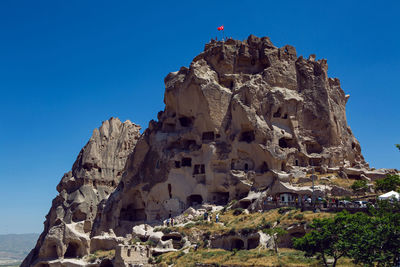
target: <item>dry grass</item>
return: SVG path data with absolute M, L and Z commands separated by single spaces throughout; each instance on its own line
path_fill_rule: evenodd
M 196 251 L 191 250 L 187 255 L 182 252 L 173 252 L 162 255 L 157 261 L 168 263 L 166 264 L 174 264 L 177 266 L 185 266 L 189 267 L 194 266 L 199 263 L 208 264 L 235 266 L 296 266 L 300 267 L 304 266 L 321 266 L 320 260 L 313 258 L 306 258 L 302 252 L 294 249 L 280 249 L 278 256 L 273 251 L 264 249 L 243 250 L 237 251 L 230 251 L 219 249 L 200 249 Z M 337 266 L 354 266 L 349 259 L 340 259 Z
M 281 225 L 288 225 L 299 222 L 299 219 L 295 219 L 295 215 L 300 214 L 304 215 L 301 221 L 305 221 L 310 222 L 316 218 L 323 218 L 332 217 L 335 215 L 332 213 L 314 213 L 310 211 L 300 212 L 302 211 L 294 209 L 289 211 L 282 214 L 279 213 L 279 209 L 274 209 L 266 212 L 258 213 L 258 212 L 246 215 L 247 214 L 236 215 L 238 216 L 233 215 L 233 211 L 227 212 L 221 216 L 221 220 L 227 228 L 234 228 L 237 230 L 247 228 L 255 228 L 260 225 L 264 223 L 268 223 L 272 224 L 279 220 Z
M 278 221 L 281 227 L 285 227 L 296 223 L 303 222 L 303 223 L 310 222 L 316 218 L 324 218 L 333 217 L 335 213 L 314 213 L 310 211 L 301 212 L 301 211 L 297 209 L 289 210 L 280 214 L 278 208 L 264 212 L 258 212 L 247 214 L 234 215 L 234 210 L 229 210 L 224 213 L 220 212 L 220 223 L 210 222 L 199 220 L 182 227 L 169 227 L 170 231 L 176 231 L 182 233 L 188 237 L 197 237 L 190 241 L 195 241 L 194 239 L 199 239 L 195 242 L 202 242 L 204 234 L 213 235 L 222 235 L 231 232 L 238 232 L 244 229 L 252 231 L 256 231 L 261 229 L 270 227 Z M 215 214 L 213 214 L 213 218 L 215 218 Z
M 238 266 L 321 266 L 320 260 L 315 258 L 308 258 L 304 256 L 303 252 L 293 249 L 283 248 L 279 248 L 279 256 L 270 250 L 257 248 L 252 250 L 229 251 L 221 249 L 217 249 L 199 248 L 196 252 L 192 249 L 186 254 L 181 251 L 173 252 L 162 255 L 157 258 L 157 262 L 164 264 L 179 266 L 196 266 L 197 263 L 221 265 Z M 310 222 L 316 218 L 324 218 L 333 217 L 335 213 L 314 213 L 310 211 L 301 212 L 300 210 L 292 209 L 280 214 L 278 209 L 274 209 L 266 212 L 234 215 L 234 210 L 229 210 L 224 213 L 220 212 L 220 224 L 214 223 L 210 223 L 200 220 L 185 227 L 174 227 L 170 230 L 186 233 L 184 234 L 191 237 L 197 236 L 197 242 L 203 243 L 203 236 L 205 233 L 214 234 L 222 234 L 227 233 L 233 230 L 237 232 L 243 229 L 256 229 L 261 225 L 269 224 L 272 225 L 278 220 L 280 226 L 284 227 L 301 222 Z M 354 266 L 349 259 L 340 259 L 337 266 Z M 215 213 L 212 217 L 215 218 Z
M 115 250 L 113 249 L 111 250 L 98 250 L 93 253 L 94 254 L 89 254 L 86 259 L 87 260 L 90 262 L 94 262 L 97 259 L 102 259 L 106 258 L 111 259 L 115 257 Z

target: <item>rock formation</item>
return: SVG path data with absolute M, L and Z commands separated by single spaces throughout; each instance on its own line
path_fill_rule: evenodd
M 99 204 L 106 199 L 119 183 L 128 156 L 132 151 L 140 135 L 140 127 L 128 121 L 122 123 L 117 117 L 103 122 L 99 129 L 95 129 L 89 141 L 80 152 L 71 170 L 63 176 L 57 187 L 58 195 L 52 202 L 52 206 L 47 216 L 44 225 L 44 230 L 39 239 L 36 246 L 30 253 L 21 266 L 30 266 L 45 261 L 61 258 L 71 258 L 82 257 L 89 253 L 90 243 L 89 235 L 92 228 L 92 223 L 96 215 Z
M 140 238 L 149 238 L 146 232 L 138 236 L 134 227 L 144 223 L 156 225 L 169 217 L 177 217 L 191 206 L 204 203 L 219 205 L 225 205 L 231 200 L 239 200 L 238 205 L 262 206 L 260 199 L 271 193 L 312 192 L 308 189 L 292 186 L 290 180 L 300 178 L 306 182 L 310 180 L 305 175 L 315 171 L 322 173 L 333 171 L 347 175 L 364 175 L 366 179 L 382 176 L 384 172 L 371 172 L 362 155 L 360 146 L 347 124 L 345 108 L 348 97 L 341 88 L 339 80 L 328 77 L 326 59 L 316 60 L 314 54 L 308 58 L 298 57 L 293 46 L 275 47 L 267 37 L 259 38 L 252 35 L 245 41 L 229 39 L 224 42 L 212 41 L 205 46 L 204 52 L 195 57 L 189 68 L 183 67 L 178 71 L 168 74 L 165 80 L 165 110 L 158 113 L 158 121 L 151 121 L 147 130 L 139 137 L 139 127 L 129 122 L 122 123 L 115 119 L 105 122 L 100 129 L 95 131 L 91 139 L 79 155 L 71 172 L 65 174 L 57 189 L 60 194 L 55 198 L 45 224 L 45 229 L 36 246 L 22 266 L 63 266 L 62 262 L 52 263 L 52 259 L 84 256 L 97 250 L 108 250 L 114 246 L 120 253 L 115 264 L 125 258 L 133 261 L 128 254 L 130 244 L 125 244 L 133 234 Z M 159 232 L 152 237 L 165 249 L 165 239 L 172 245 L 177 236 L 165 237 Z M 255 235 L 251 240 L 240 239 L 248 247 L 254 247 L 261 236 Z M 135 248 L 138 254 L 144 255 L 142 249 Z M 226 237 L 228 241 L 234 237 Z
M 348 98 L 340 87 L 339 79 L 328 78 L 326 60 L 315 60 L 315 55 L 309 58 L 297 57 L 295 48 L 291 46 L 275 47 L 269 39 L 250 36 L 246 41 L 228 40 L 224 42 L 213 41 L 205 46 L 205 50 L 193 60 L 189 68 L 182 67 L 178 72 L 170 73 L 165 79 L 165 110 L 158 113 L 158 121 L 152 121 L 138 142 L 128 162 L 120 184 L 107 202 L 105 209 L 96 226 L 96 234 L 112 228 L 118 236 L 129 233 L 134 225 L 145 221 L 154 222 L 178 214 L 195 203 L 205 202 L 225 205 L 229 200 L 244 198 L 251 189 L 264 190 L 270 187 L 274 181 L 289 179 L 291 173 L 303 168 L 314 169 L 343 166 L 359 168 L 366 166 L 359 144 L 346 122 L 345 107 Z

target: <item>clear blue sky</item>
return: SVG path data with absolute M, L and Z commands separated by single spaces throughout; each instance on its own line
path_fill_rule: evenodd
M 245 40 L 248 35 L 269 36 L 276 46 L 288 44 L 295 46 L 299 55 L 307 56 L 314 53 L 320 58 L 328 58 L 330 76 L 339 78 L 346 93 L 351 95 L 347 108 L 348 122 L 361 144 L 365 159 L 374 167 L 400 168 L 400 154 L 393 145 L 400 142 L 399 85 L 400 68 L 399 1 L 329 1 L 265 1 L 137 1 L 39 1 L 2 0 L 0 4 L 0 91 L 0 234 L 11 233 L 42 232 L 44 219 L 56 194 L 55 188 L 64 173 L 70 169 L 78 153 L 101 122 L 113 116 L 124 120 L 129 119 L 145 128 L 149 120 L 155 118 L 158 111 L 163 109 L 164 78 L 167 74 L 189 64 L 194 57 L 202 51 L 205 43 L 218 34 L 216 27 L 224 23 L 226 35 Z

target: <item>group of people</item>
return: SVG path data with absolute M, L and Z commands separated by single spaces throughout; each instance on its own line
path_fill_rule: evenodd
M 352 203 L 351 201 L 343 200 L 341 200 L 337 198 L 324 198 L 320 196 L 314 198 L 314 204 L 311 196 L 306 196 L 308 195 L 294 197 L 289 201 L 281 201 L 278 195 L 275 198 L 271 196 L 267 196 L 267 197 L 264 202 L 264 206 L 265 205 L 269 203 L 274 203 L 275 205 L 282 204 L 293 206 L 301 207 L 313 205 L 323 205 L 323 207 L 328 208 L 337 208 L 340 206 L 347 206 Z
M 168 226 L 174 226 L 175 224 L 174 218 L 170 217 L 164 221 L 164 226 L 170 227 Z M 209 222 L 213 220 L 213 215 L 208 213 L 206 210 L 203 215 L 204 220 Z M 219 214 L 218 212 L 215 216 L 215 222 L 218 223 L 219 221 Z
M 168 218 L 165 222 L 165 223 L 167 227 L 172 226 L 174 226 L 174 219 L 172 218 Z
M 209 214 L 206 210 L 203 215 L 203 218 L 204 220 L 209 222 L 213 220 L 212 215 L 213 214 Z M 218 223 L 219 221 L 219 213 L 217 213 L 215 217 L 215 222 Z

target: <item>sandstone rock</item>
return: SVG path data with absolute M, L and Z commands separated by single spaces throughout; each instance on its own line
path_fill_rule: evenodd
M 351 196 L 353 194 L 351 190 L 343 188 L 344 187 L 334 186 L 336 185 L 332 186 L 331 191 L 330 191 L 332 196 Z
M 384 169 L 380 169 L 382 170 L 367 171 L 369 170 L 364 171 L 365 176 L 366 176 L 372 180 L 375 180 L 385 178 L 386 176 L 389 172 Z
M 194 58 L 190 66 L 168 74 L 165 80 L 165 109 L 158 114 L 157 121 L 151 121 L 143 134 L 139 135 L 139 127 L 129 122 L 122 123 L 116 119 L 110 119 L 94 132 L 89 142 L 81 152 L 71 171 L 65 174 L 57 188 L 59 195 L 55 198 L 45 224 L 45 229 L 35 248 L 21 266 L 45 264 L 49 259 L 59 259 L 65 256 L 69 248 L 77 256 L 87 255 L 92 248 L 117 246 L 122 256 L 118 256 L 121 261 L 128 258 L 129 247 L 121 247 L 119 242 L 127 239 L 131 234 L 154 241 L 158 244 L 155 254 L 173 250 L 174 242 L 165 238 L 162 232 L 153 232 L 133 227 L 144 224 L 160 224 L 167 218 L 174 217 L 183 222 L 181 215 L 185 210 L 193 217 L 203 208 L 207 209 L 207 203 L 221 207 L 226 205 L 232 200 L 240 200 L 239 204 L 252 205 L 252 209 L 258 209 L 266 194 L 278 194 L 282 192 L 291 192 L 302 195 L 311 195 L 312 188 L 294 186 L 289 183 L 295 178 L 304 177 L 305 173 L 322 172 L 336 172 L 347 179 L 348 172 L 379 176 L 377 172 L 369 172 L 358 142 L 347 124 L 345 106 L 348 99 L 341 87 L 338 79 L 327 77 L 327 61 L 311 56 L 308 60 L 297 56 L 295 48 L 288 45 L 278 48 L 267 37 L 259 38 L 252 35 L 244 41 L 230 39 L 225 42 L 212 42 L 206 45 L 204 51 Z M 315 186 L 316 195 L 324 195 L 324 187 Z M 341 194 L 345 189 L 325 187 L 333 192 Z M 107 232 L 111 234 L 107 239 L 99 238 Z M 72 229 L 66 240 L 65 229 Z M 109 230 L 115 231 L 116 237 Z
M 298 183 L 307 183 L 312 182 L 312 179 L 309 177 L 303 177 L 298 179 Z
M 115 117 L 103 122 L 99 129 L 95 129 L 89 141 L 80 152 L 77 159 L 73 165 L 72 170 L 64 175 L 57 187 L 59 195 L 53 200 L 53 204 L 46 218 L 45 228 L 38 241 L 36 246 L 20 266 L 33 266 L 44 259 L 48 260 L 66 257 L 82 257 L 90 252 L 90 233 L 93 221 L 98 211 L 99 203 L 108 197 L 110 193 L 114 191 L 120 180 L 128 156 L 132 151 L 140 135 L 140 127 L 128 121 L 123 123 Z M 101 239 L 95 238 L 93 244 L 97 247 Z
M 170 216 L 177 216 L 189 207 L 202 202 L 206 202 L 225 205 L 229 200 L 244 198 L 252 187 L 262 188 L 269 187 L 274 178 L 289 182 L 292 176 L 287 173 L 291 166 L 302 166 L 309 170 L 319 167 L 367 166 L 361 154 L 360 146 L 346 123 L 345 110 L 346 98 L 338 79 L 327 78 L 327 60 L 307 60 L 296 55 L 296 51 L 292 46 L 274 47 L 269 39 L 251 36 L 245 41 L 214 42 L 206 45 L 204 52 L 197 56 L 188 68 L 183 67 L 178 72 L 170 73 L 165 79 L 165 110 L 159 113 L 157 121 L 153 121 L 138 142 L 135 150 L 128 160 L 127 167 L 119 187 L 107 202 L 104 214 L 108 214 L 112 211 L 115 216 L 101 216 L 96 232 L 112 226 L 120 236 L 126 234 L 135 224 L 145 221 L 159 221 Z
M 371 179 L 364 174 L 361 174 L 360 177 L 361 180 L 367 181 L 371 181 Z

